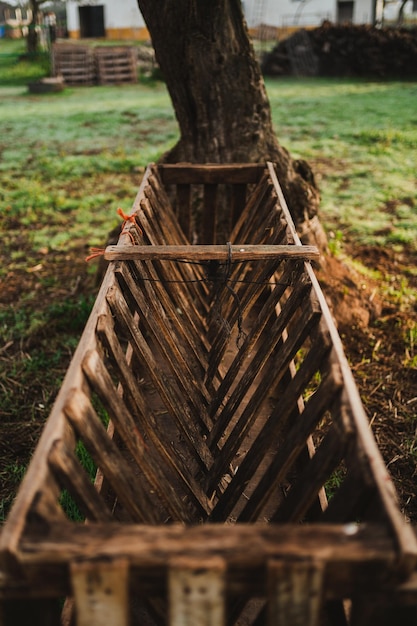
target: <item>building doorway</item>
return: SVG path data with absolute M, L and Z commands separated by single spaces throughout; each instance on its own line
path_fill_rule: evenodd
M 104 5 L 86 5 L 84 6 L 79 6 L 80 34 L 80 38 L 88 38 L 105 37 L 104 14 Z
M 354 5 L 354 1 L 349 0 L 345 1 L 338 1 L 337 6 L 337 20 L 338 24 L 349 23 L 353 23 Z

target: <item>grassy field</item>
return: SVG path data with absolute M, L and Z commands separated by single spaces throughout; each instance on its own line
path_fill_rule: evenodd
M 145 81 L 133 86 L 114 87 L 67 88 L 59 94 L 36 96 L 28 93 L 27 83 L 47 72 L 47 60 L 42 57 L 36 64 L 18 58 L 20 42 L 0 42 L 0 229 L 2 240 L 0 271 L 0 481 L 4 486 L 0 494 L 0 520 L 7 513 L 13 494 L 55 396 L 94 299 L 96 264 L 84 263 L 90 247 L 104 245 L 109 231 L 118 223 L 117 206 L 128 210 L 134 199 L 144 167 L 173 145 L 178 136 L 177 124 L 164 83 Z M 333 251 L 342 254 L 347 244 L 384 246 L 397 252 L 414 255 L 417 251 L 417 185 L 415 168 L 417 153 L 417 83 L 287 79 L 266 81 L 279 141 L 296 157 L 307 159 L 313 167 L 322 192 L 322 218 Z M 414 307 L 417 295 L 405 275 L 400 279 L 399 307 Z M 407 326 L 410 364 L 417 365 L 417 324 Z M 393 287 L 390 277 L 384 277 L 387 291 Z M 416 267 L 407 268 L 411 279 L 417 275 Z

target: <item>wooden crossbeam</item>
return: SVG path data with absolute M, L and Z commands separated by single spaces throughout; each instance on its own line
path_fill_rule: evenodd
M 122 260 L 177 260 L 194 262 L 211 260 L 226 262 L 276 259 L 294 259 L 311 260 L 318 259 L 320 254 L 316 246 L 292 245 L 253 245 L 249 244 L 235 245 L 226 245 L 154 245 L 150 246 L 134 245 L 111 245 L 106 248 L 104 258 L 109 261 Z
M 215 557 L 225 560 L 227 575 L 227 593 L 265 593 L 268 583 L 268 564 L 273 560 L 323 562 L 325 569 L 325 598 L 346 597 L 358 590 L 380 592 L 390 579 L 390 588 L 399 582 L 395 540 L 381 524 L 354 524 L 338 525 L 326 524 L 304 525 L 283 524 L 276 525 L 242 524 L 232 525 L 216 524 L 189 526 L 178 524 L 158 526 L 123 524 L 100 524 L 76 525 L 55 523 L 46 533 L 27 533 L 22 539 L 19 551 L 19 561 L 25 573 L 25 580 L 13 585 L 13 576 L 8 574 L 0 586 L 0 596 L 6 592 L 10 598 L 25 592 L 25 581 L 34 592 L 45 596 L 68 595 L 68 563 L 90 560 L 98 561 L 107 560 L 109 566 L 114 559 L 126 558 L 140 594 L 159 593 L 165 589 L 168 566 L 185 555 L 194 562 L 207 563 Z

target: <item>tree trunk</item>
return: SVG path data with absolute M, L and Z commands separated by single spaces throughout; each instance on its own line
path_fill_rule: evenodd
M 32 12 L 32 20 L 28 27 L 27 44 L 27 49 L 28 55 L 35 55 L 38 51 L 38 36 L 37 27 L 39 19 L 39 3 L 35 0 L 30 0 L 29 5 Z
M 166 0 L 156 3 L 152 0 L 138 0 L 138 4 L 149 30 L 158 63 L 163 74 L 173 103 L 180 129 L 180 139 L 177 145 L 162 158 L 165 162 L 218 163 L 272 161 L 276 163 L 278 175 L 298 229 L 305 241 L 317 243 L 323 249 L 325 238 L 317 217 L 319 195 L 311 169 L 306 162 L 292 160 L 287 150 L 279 144 L 273 129 L 270 108 L 261 72 L 244 21 L 240 0 Z

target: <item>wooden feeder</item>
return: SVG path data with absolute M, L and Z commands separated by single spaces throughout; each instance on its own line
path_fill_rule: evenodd
M 260 165 L 149 166 L 117 245 L 106 248 L 108 268 L 96 302 L 17 497 L 1 535 L 0 595 L 5 624 L 75 624 L 79 626 L 178 625 L 277 624 L 296 626 L 373 624 L 372 617 L 382 604 L 416 602 L 412 577 L 417 555 L 416 538 L 399 510 L 393 485 L 374 440 L 334 324 L 310 262 L 318 257 L 318 250 L 299 241 L 272 164 Z

